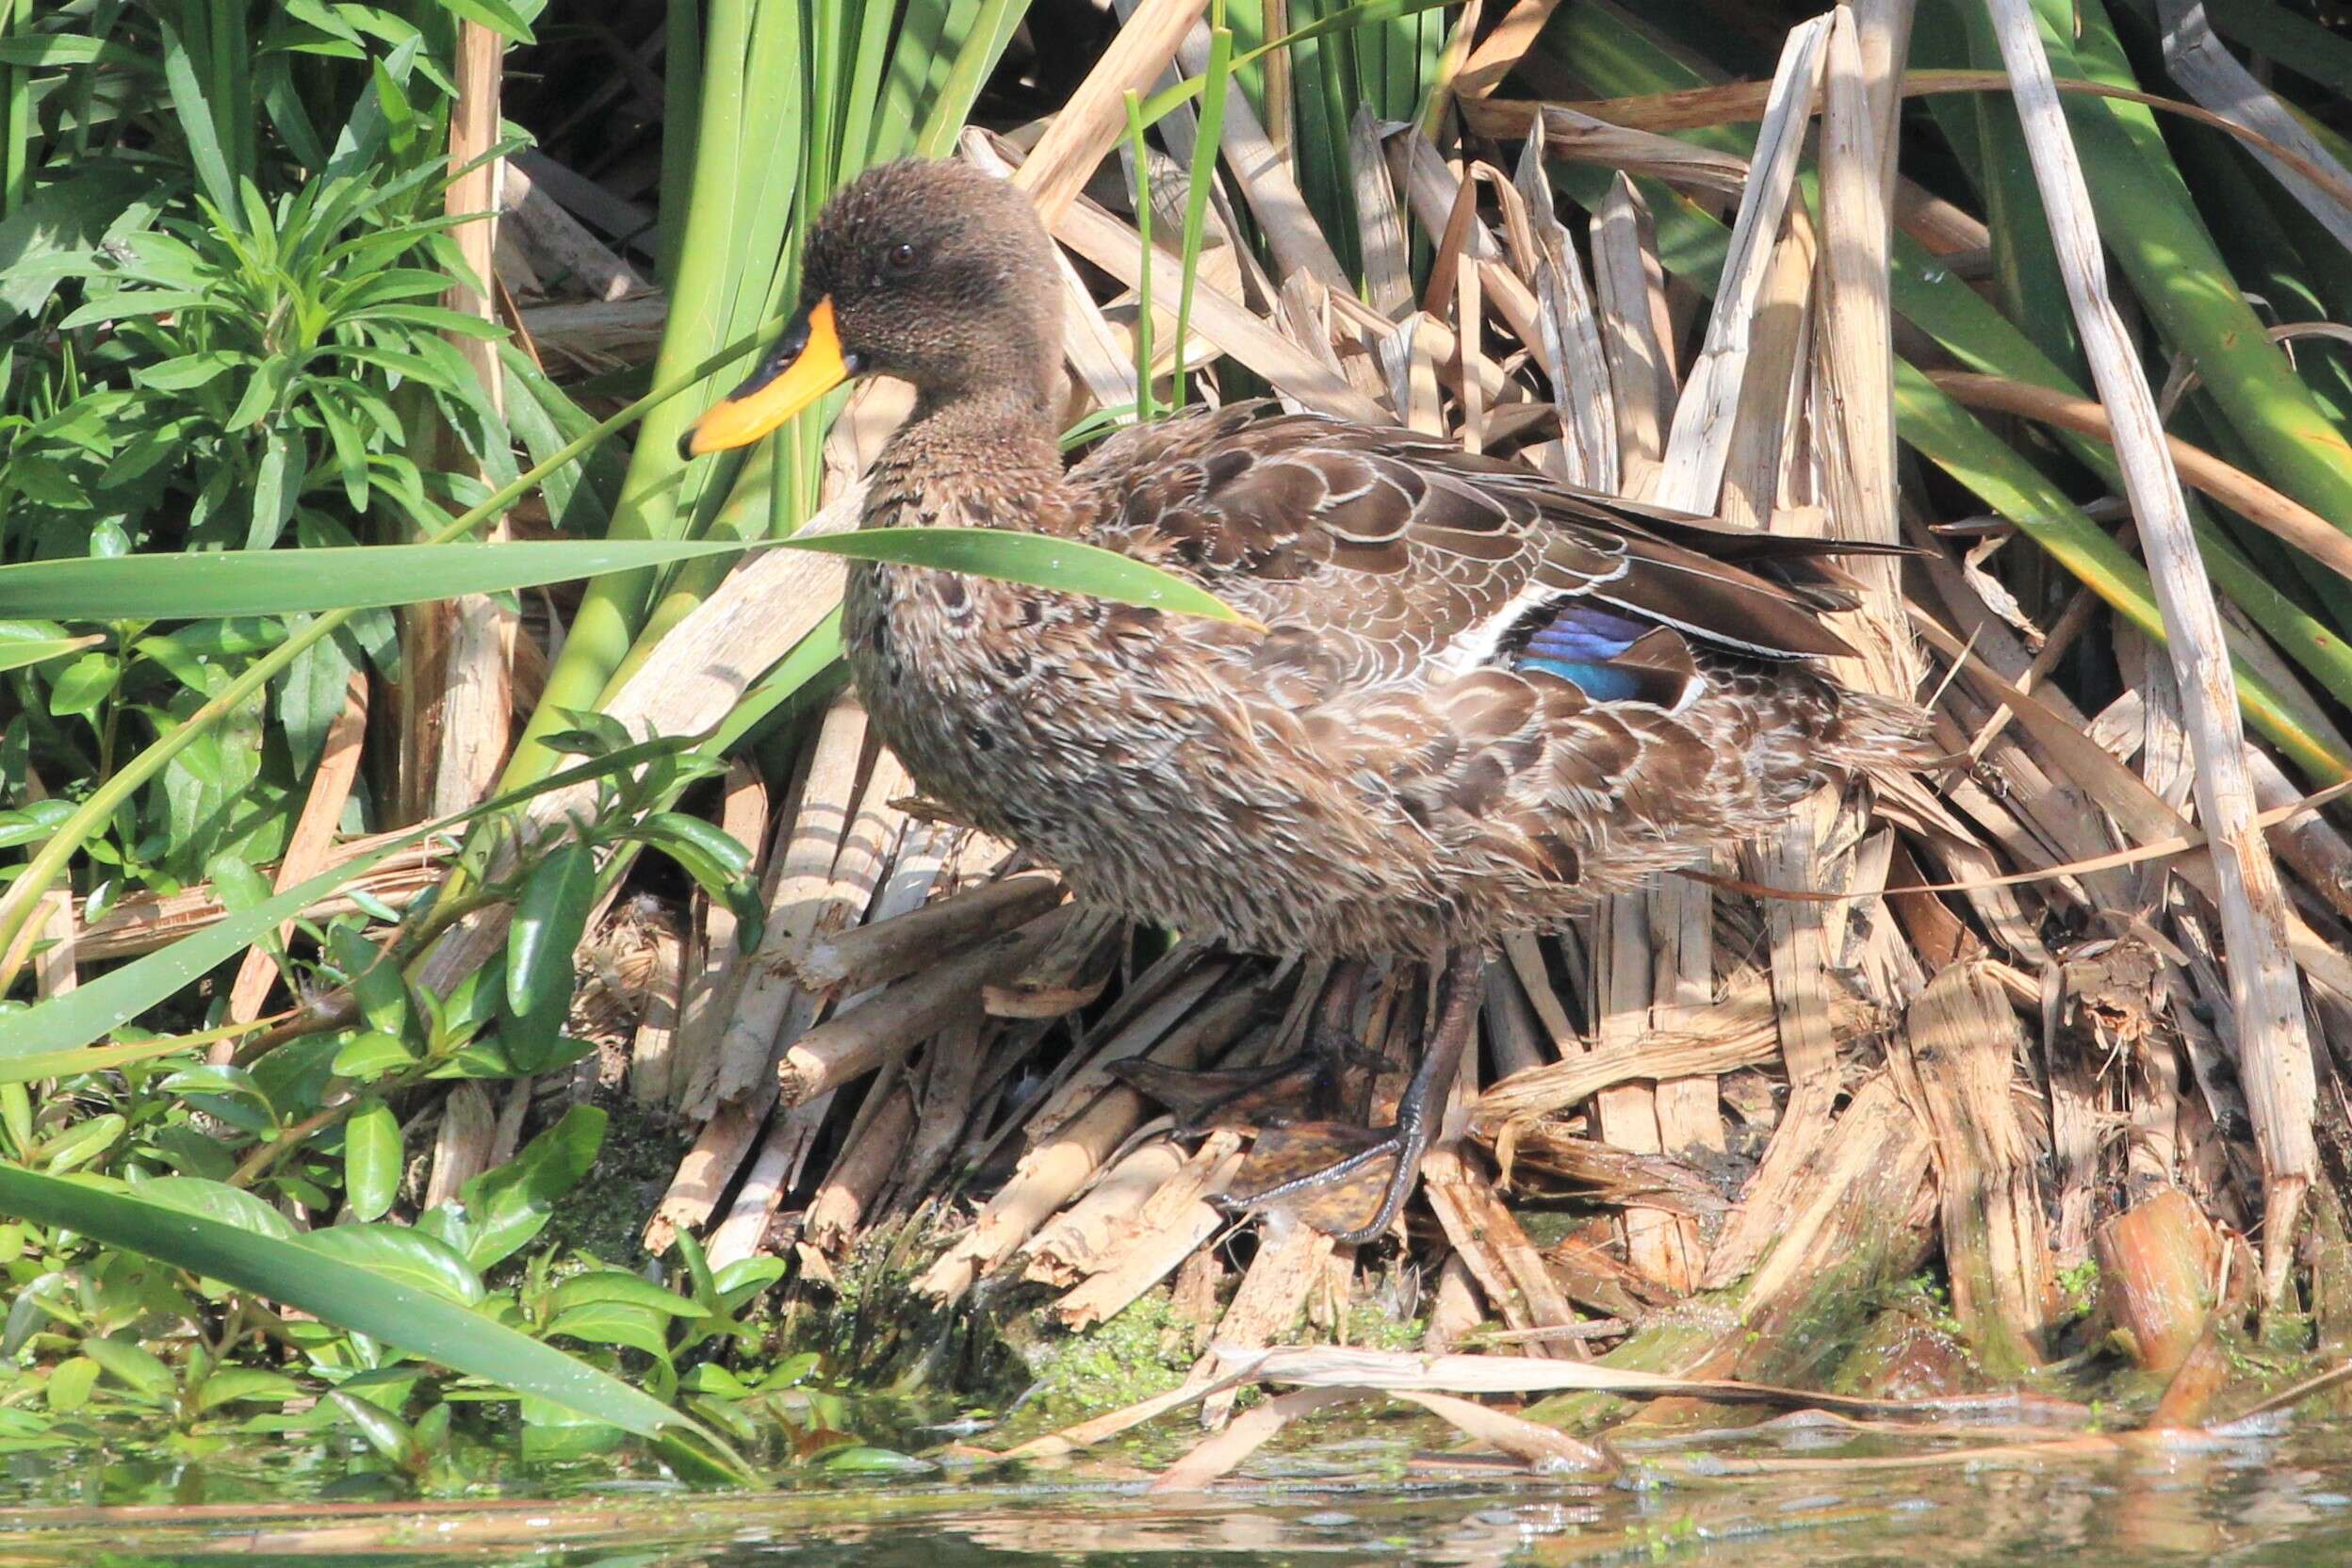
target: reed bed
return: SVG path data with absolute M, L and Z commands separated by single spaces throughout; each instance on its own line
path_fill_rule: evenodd
M 2271 4 L 1694 6 L 1650 17 L 1598 0 L 1423 8 L 1121 0 L 1099 58 L 1060 58 L 1021 4 L 808 11 L 720 2 L 702 31 L 671 29 L 664 101 L 612 77 L 590 99 L 659 110 L 660 147 L 569 122 L 544 139 L 601 160 L 595 179 L 534 152 L 449 209 L 504 208 L 475 303 L 588 404 L 630 370 L 698 390 L 652 409 L 599 506 L 613 540 L 822 539 L 854 525 L 862 468 L 905 403 L 874 385 L 734 466 L 680 466 L 675 439 L 796 288 L 792 244 L 825 193 L 864 164 L 906 152 L 961 157 L 1026 188 L 1066 255 L 1072 432 L 1242 396 L 1438 434 L 1578 484 L 1769 529 L 1911 547 L 1860 562 L 1849 682 L 1930 705 L 1946 766 L 1811 799 L 1780 830 L 1497 955 L 1443 1141 L 1394 1237 L 1364 1248 L 1224 1217 L 1209 1200 L 1281 1151 L 1274 1122 L 1186 1130 L 1145 1092 L 1164 1070 L 1248 1068 L 1288 1053 L 1328 971 L 1115 925 L 1069 902 L 1054 872 L 932 812 L 829 671 L 840 564 L 813 551 L 645 564 L 515 614 L 481 596 L 407 612 L 434 673 L 384 706 L 355 679 L 273 887 L 332 868 L 353 768 L 395 769 L 417 821 L 547 778 L 550 737 L 594 708 L 628 741 L 693 736 L 721 766 L 674 803 L 740 846 L 748 898 L 645 875 L 635 841 L 604 840 L 573 963 L 568 1029 L 599 1048 L 560 1074 L 412 1101 L 420 1197 L 458 1191 L 566 1101 L 619 1106 L 687 1146 L 638 1233 L 648 1254 L 696 1238 L 714 1269 L 776 1256 L 792 1319 L 847 1318 L 876 1369 L 947 1384 L 960 1323 L 1056 1340 L 1165 1291 L 1195 1362 L 1178 1390 L 1011 1451 L 1062 1454 L 1183 1408 L 1219 1430 L 1155 1485 L 1205 1486 L 1290 1421 L 1373 1390 L 1418 1402 L 1478 1445 L 1537 1468 L 1611 1468 L 1607 1440 L 1795 1401 L 1877 1422 L 2032 1387 L 2049 1451 L 2081 1452 L 2095 1389 L 2167 1428 L 2236 1418 L 2346 1351 L 2352 853 L 2341 828 L 2352 515 L 2339 299 L 2352 205 L 2341 136 L 2352 44 Z M 88 909 L 41 903 L 39 995 L 229 913 L 201 889 Z M 1431 976 L 1396 963 L 1364 988 L 1351 1099 L 1370 1120 L 1396 1100 L 1427 1022 Z M 445 996 L 519 939 L 493 903 L 414 948 L 411 985 Z M 472 874 L 548 856 L 597 797 L 585 782 L 533 797 Z M 389 920 L 449 861 L 430 843 L 366 872 L 364 910 Z M 307 996 L 220 1059 L 351 1021 L 351 992 Z M 470 62 L 452 147 L 487 146 L 499 90 L 495 49 Z M 275 969 L 253 949 L 227 1021 L 260 1019 Z M 1235 1417 L 1238 1389 L 1288 1389 Z

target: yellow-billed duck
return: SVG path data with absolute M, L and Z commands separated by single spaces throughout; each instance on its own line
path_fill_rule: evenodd
M 1377 1211 L 1344 1240 L 1384 1232 L 1408 1192 L 1472 1026 L 1483 955 L 1503 935 L 1553 926 L 1715 846 L 1769 829 L 1824 779 L 1923 761 L 1919 711 L 1832 682 L 1815 662 L 1850 651 L 1819 616 L 1851 602 L 1825 542 L 1758 533 L 1566 487 L 1523 466 L 1409 432 L 1237 405 L 1123 431 L 1068 471 L 1057 449 L 1063 287 L 1049 239 L 1021 192 L 958 163 L 903 162 L 870 171 L 833 198 L 808 238 L 801 311 L 759 373 L 699 422 L 691 450 L 736 447 L 765 435 L 849 377 L 874 373 L 912 384 L 916 405 L 872 466 L 865 526 L 988 527 L 1060 534 L 1147 560 L 1212 591 L 1253 624 L 1215 621 L 938 570 L 852 563 L 842 631 L 846 657 L 874 725 L 927 797 L 1061 870 L 1081 898 L 1251 954 L 1422 957 L 1446 964 L 1441 1017 L 1391 1130 L 1328 1169 L 1234 1200 L 1245 1208 L 1339 1183 L 1392 1158 Z M 1353 986 L 1338 986 L 1318 1032 L 1340 1032 Z

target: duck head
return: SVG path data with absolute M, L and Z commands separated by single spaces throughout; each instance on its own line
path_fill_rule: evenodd
M 842 188 L 822 210 L 806 247 L 800 308 L 750 379 L 706 413 L 683 443 L 690 456 L 743 446 L 766 435 L 848 379 L 876 373 L 911 383 L 923 407 L 983 396 L 1010 397 L 1046 417 L 1057 390 L 1061 351 L 1061 286 L 1049 240 L 1025 193 L 960 162 L 910 160 L 877 167 Z

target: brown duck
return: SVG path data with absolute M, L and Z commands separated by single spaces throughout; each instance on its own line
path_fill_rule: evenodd
M 1851 651 L 1819 617 L 1850 602 L 1823 542 L 1754 532 L 1571 489 L 1525 468 L 1404 431 L 1236 406 L 1123 431 L 1066 471 L 1053 421 L 1061 398 L 1061 284 L 1049 240 L 1022 193 L 960 164 L 905 162 L 873 170 L 835 196 L 808 239 L 802 308 L 760 372 L 706 416 L 689 439 L 697 453 L 755 441 L 852 376 L 875 373 L 911 383 L 918 400 L 873 466 L 864 525 L 1010 528 L 1066 536 L 1135 556 L 1200 583 L 1255 623 L 1220 622 L 929 569 L 853 563 L 844 601 L 843 647 L 873 723 L 928 797 L 1062 870 L 1082 898 L 1252 954 L 1427 957 L 1447 968 L 1440 1020 L 1391 1130 L 1328 1168 L 1234 1201 L 1251 1208 L 1395 1161 L 1360 1241 L 1385 1230 L 1411 1186 L 1472 1023 L 1483 954 L 1502 935 L 1554 925 L 1720 843 L 1766 829 L 1825 778 L 1922 760 L 1917 710 L 1836 685 L 1813 661 Z M 1344 1022 L 1353 985 L 1335 985 L 1318 1030 L 1327 1048 Z

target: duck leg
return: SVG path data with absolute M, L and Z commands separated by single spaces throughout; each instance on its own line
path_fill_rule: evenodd
M 1358 1246 L 1385 1233 L 1417 1183 L 1420 1163 L 1443 1119 L 1446 1099 L 1458 1074 L 1463 1053 L 1473 1036 L 1484 966 L 1483 955 L 1475 948 L 1457 950 L 1446 965 L 1444 1000 L 1439 1021 L 1399 1101 L 1394 1125 L 1372 1132 L 1372 1141 L 1314 1169 L 1243 1195 L 1227 1194 L 1212 1200 L 1226 1213 L 1240 1213 L 1284 1205 L 1291 1200 L 1349 1184 L 1381 1160 L 1392 1160 L 1376 1209 L 1368 1222 L 1332 1233 L 1338 1243 Z
M 1268 1127 L 1298 1119 L 1303 1108 L 1311 1115 L 1329 1115 L 1350 1053 L 1361 1049 L 1350 1026 L 1367 963 L 1350 958 L 1335 965 L 1316 1003 L 1302 1049 L 1282 1060 L 1235 1070 L 1194 1070 L 1172 1069 L 1138 1057 L 1113 1065 L 1112 1071 L 1120 1079 L 1168 1108 L 1187 1132 L 1220 1126 Z

